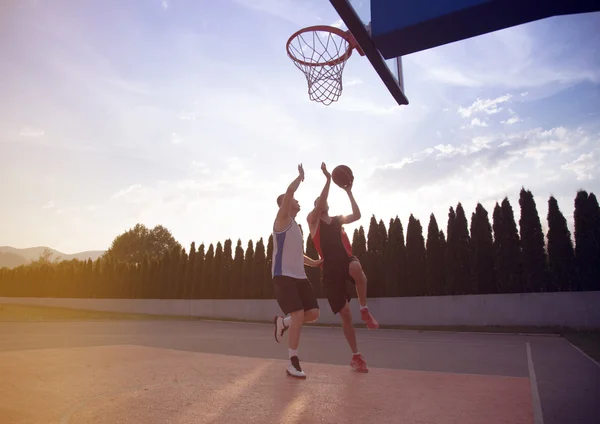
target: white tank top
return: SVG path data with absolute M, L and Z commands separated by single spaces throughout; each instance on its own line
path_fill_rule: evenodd
M 296 221 L 292 218 L 289 226 L 283 231 L 279 232 L 273 231 L 272 276 L 286 276 L 299 279 L 306 279 L 307 277 L 305 272 L 304 263 L 303 238 L 302 233 Z

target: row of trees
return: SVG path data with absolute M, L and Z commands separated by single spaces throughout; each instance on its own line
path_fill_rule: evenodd
M 372 215 L 366 235 L 362 226 L 354 231 L 352 243 L 353 252 L 361 261 L 368 279 L 368 296 L 373 297 L 449 295 L 557 291 L 600 290 L 600 209 L 595 195 L 582 190 L 578 191 L 574 203 L 574 245 L 567 223 L 554 196 L 548 199 L 548 232 L 544 235 L 534 199 L 530 191 L 522 189 L 519 196 L 520 218 L 516 223 L 512 206 L 507 198 L 496 204 L 491 217 L 481 204 L 477 204 L 469 225 L 462 204 L 449 208 L 446 231 L 440 228 L 434 215 L 430 214 L 426 240 L 419 220 L 410 214 L 406 231 L 398 217 L 392 218 L 387 225 Z M 150 230 L 140 224 L 116 238 L 109 250 L 99 260 L 53 262 L 46 255 L 29 265 L 12 269 L 0 268 L 0 296 L 19 296 L 117 298 L 274 298 L 271 277 L 272 235 L 265 244 L 262 238 L 255 243 L 250 240 L 244 250 L 240 239 L 234 247 L 231 240 L 208 245 L 192 243 L 188 251 L 179 244 L 164 227 L 158 226 Z M 307 268 L 307 274 L 319 297 L 323 295 L 319 268 Z M 306 243 L 306 256 L 319 258 L 309 233 Z

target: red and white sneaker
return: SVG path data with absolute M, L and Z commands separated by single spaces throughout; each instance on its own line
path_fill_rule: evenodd
M 302 369 L 300 365 L 299 358 L 296 356 L 294 356 L 290 358 L 290 363 L 287 368 L 286 371 L 287 375 L 291 376 L 292 377 L 302 379 L 306 379 L 306 375 L 304 371 Z
M 364 358 L 361 354 L 356 354 L 358 355 L 353 355 L 352 359 L 350 363 L 351 366 L 354 371 L 359 372 L 366 373 L 368 372 L 368 368 L 366 362 Z
M 284 318 L 281 316 L 275 316 L 274 319 L 275 332 L 274 337 L 275 335 L 275 340 L 279 343 L 285 332 L 287 331 L 288 327 L 285 326 L 284 322 Z
M 360 310 L 362 320 L 366 323 L 368 329 L 375 329 L 379 328 L 379 324 L 376 320 L 371 314 L 368 310 L 368 308 L 365 308 Z

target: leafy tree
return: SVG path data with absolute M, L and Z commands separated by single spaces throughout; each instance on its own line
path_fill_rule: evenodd
M 170 231 L 160 225 L 155 226 L 151 231 L 145 225 L 137 223 L 133 228 L 126 231 L 114 239 L 109 249 L 104 253 L 103 258 L 110 258 L 114 260 L 128 262 L 126 263 L 141 264 L 147 254 L 150 259 L 159 259 L 167 253 L 174 249 L 181 250 L 181 245 L 175 240 Z

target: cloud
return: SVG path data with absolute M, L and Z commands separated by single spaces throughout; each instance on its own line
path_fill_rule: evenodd
M 171 135 L 170 142 L 173 144 L 180 144 L 184 141 L 183 140 L 177 133 L 172 133 Z
M 561 169 L 571 171 L 576 174 L 578 181 L 585 181 L 594 179 L 598 175 L 598 171 L 600 168 L 600 160 L 598 155 L 600 148 L 595 151 L 583 154 L 582 154 L 575 160 L 561 166 Z
M 513 116 L 506 120 L 500 121 L 500 122 L 508 125 L 512 125 L 522 121 L 518 116 Z
M 581 130 L 568 130 L 562 126 L 548 130 L 544 130 L 540 128 L 508 134 L 498 134 L 472 139 L 470 143 L 436 145 L 418 152 L 410 157 L 406 157 L 397 162 L 383 164 L 375 167 L 370 178 L 371 187 L 382 190 L 411 191 L 437 183 L 452 177 L 461 178 L 470 178 L 469 175 L 477 175 L 476 168 L 480 172 L 489 172 L 514 166 L 515 172 L 519 172 L 517 165 L 531 172 L 531 160 L 537 168 L 541 168 L 540 174 L 553 174 L 552 166 L 547 165 L 547 160 L 559 161 L 567 155 L 587 145 L 592 136 Z M 583 155 L 573 162 L 562 167 L 577 173 L 583 178 L 589 177 L 597 164 L 590 155 Z
M 488 127 L 488 125 L 486 122 L 482 121 L 478 118 L 475 118 L 471 121 L 470 126 L 473 127 Z
M 28 128 L 24 128 L 19 132 L 19 136 L 23 137 L 27 137 L 36 138 L 42 137 L 45 135 L 45 131 L 43 130 L 31 128 L 27 127 Z
M 470 106 L 465 108 L 463 107 L 459 107 L 458 112 L 459 115 L 464 118 L 468 118 L 476 114 L 480 113 L 484 113 L 489 115 L 498 113 L 503 109 L 497 105 L 499 105 L 509 101 L 513 96 L 508 94 L 498 97 L 494 99 L 478 99 Z
M 54 201 L 50 201 L 48 202 L 42 206 L 42 210 L 51 209 L 55 207 L 55 205 Z
M 597 17 L 592 14 L 580 14 L 536 21 L 448 44 L 413 54 L 406 58 L 406 67 L 416 66 L 419 70 L 418 79 L 425 82 L 433 81 L 452 86 L 475 89 L 480 88 L 495 88 L 514 89 L 524 93 L 543 88 L 549 92 L 557 92 L 578 83 L 588 81 L 598 85 L 600 81 L 600 68 L 597 56 L 594 52 L 597 48 Z

